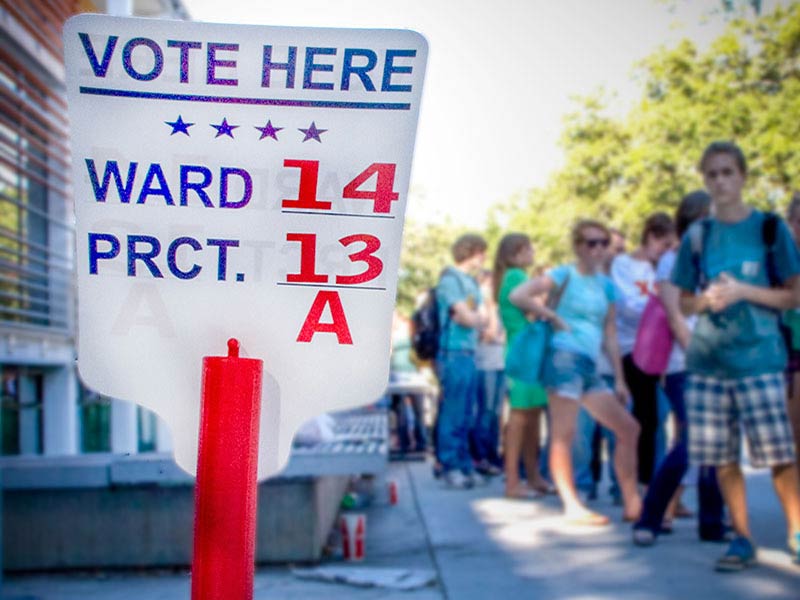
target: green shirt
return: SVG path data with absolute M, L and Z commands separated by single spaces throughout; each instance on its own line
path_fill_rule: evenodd
M 509 296 L 514 289 L 529 278 L 522 269 L 514 267 L 508 270 L 505 274 L 501 283 L 498 300 L 499 311 L 501 320 L 507 334 L 508 343 L 524 328 L 528 321 L 524 312 L 510 302 Z

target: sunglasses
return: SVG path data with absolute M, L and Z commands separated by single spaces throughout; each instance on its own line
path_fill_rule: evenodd
M 593 239 L 585 239 L 581 241 L 588 249 L 593 249 L 599 246 L 603 248 L 608 248 L 610 244 L 610 240 L 607 238 L 597 238 Z

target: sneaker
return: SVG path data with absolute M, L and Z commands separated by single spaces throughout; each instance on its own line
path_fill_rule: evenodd
M 490 463 L 488 460 L 484 459 L 476 465 L 475 470 L 482 475 L 489 477 L 494 477 L 500 475 L 502 472 L 502 470 L 496 466 Z
M 466 479 L 470 482 L 470 487 L 481 486 L 489 485 L 488 484 L 491 479 L 487 476 L 476 471 L 474 471 L 465 475 Z
M 453 469 L 455 470 L 450 470 L 443 473 L 442 478 L 448 488 L 457 489 L 468 489 L 473 487 L 473 482 L 460 471 Z
M 654 545 L 656 541 L 656 534 L 650 529 L 641 527 L 633 529 L 633 543 L 638 546 L 643 547 L 648 547 Z
M 735 572 L 740 571 L 756 563 L 756 549 L 752 542 L 747 538 L 743 536 L 737 536 L 731 542 L 725 554 L 716 562 L 715 569 L 721 572 Z

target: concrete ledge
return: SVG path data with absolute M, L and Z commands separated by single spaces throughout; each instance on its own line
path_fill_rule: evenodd
M 21 490 L 6 491 L 4 495 L 4 569 L 11 571 L 114 567 L 169 567 L 190 565 L 193 539 L 194 487 L 187 485 L 166 486 L 130 486 L 87 489 Z M 319 560 L 348 482 L 348 476 L 280 480 L 260 484 L 258 492 L 256 561 L 260 563 L 291 562 L 314 562 Z
M 189 566 L 191 562 L 194 509 L 194 478 L 183 472 L 167 454 L 120 455 L 99 454 L 64 457 L 6 457 L 0 461 L 3 472 L 3 567 L 11 571 L 112 567 L 162 567 Z M 348 414 L 338 417 L 333 441 L 294 449 L 290 463 L 283 474 L 258 485 L 256 561 L 262 563 L 319 561 L 351 476 L 380 473 L 387 467 L 387 420 L 384 412 L 364 414 Z

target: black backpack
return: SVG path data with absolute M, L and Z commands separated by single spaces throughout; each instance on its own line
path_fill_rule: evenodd
M 416 356 L 421 360 L 431 360 L 435 358 L 440 348 L 442 331 L 446 331 L 449 325 L 449 312 L 444 322 L 440 322 L 436 291 L 436 287 L 431 287 L 427 292 L 425 299 L 421 305 L 413 312 L 411 320 L 411 343 Z M 459 287 L 463 291 L 463 286 L 460 278 L 456 277 Z
M 413 312 L 411 320 L 411 343 L 416 356 L 421 360 L 429 360 L 435 358 L 439 349 L 441 330 L 435 287 L 431 287 L 428 291 L 422 304 Z

